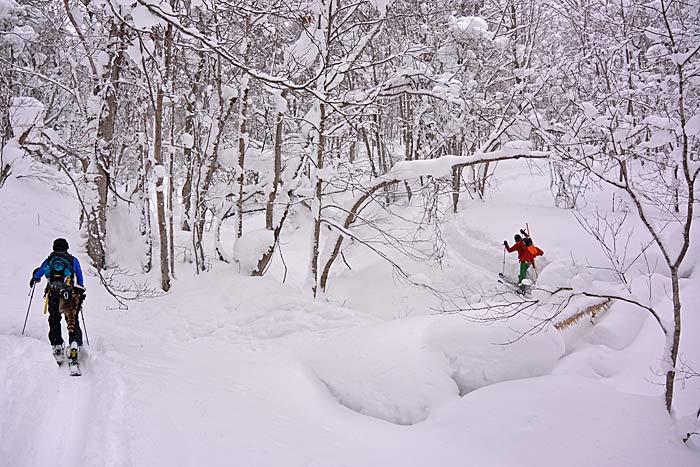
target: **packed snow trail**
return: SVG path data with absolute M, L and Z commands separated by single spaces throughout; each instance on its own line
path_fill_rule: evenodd
M 101 423 L 107 419 L 124 421 L 121 413 L 125 405 L 119 399 L 119 393 L 123 391 L 123 382 L 98 370 L 94 375 L 91 359 L 86 352 L 81 356 L 88 374 L 79 378 L 71 377 L 66 365 L 59 367 L 55 362 L 46 343 L 30 337 L 0 335 L 0 346 L 8 350 L 6 358 L 0 359 L 0 379 L 4 396 L 0 408 L 3 422 L 0 426 L 0 456 L 3 460 L 3 465 L 24 466 L 54 465 L 58 466 L 91 465 L 124 465 L 123 458 L 125 452 L 122 445 L 119 449 L 110 449 L 109 437 L 113 435 L 116 427 Z

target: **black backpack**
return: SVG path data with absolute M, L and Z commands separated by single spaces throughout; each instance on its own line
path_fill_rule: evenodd
M 47 259 L 47 263 L 44 269 L 44 274 L 48 281 L 49 290 L 60 293 L 64 293 L 69 292 L 72 288 L 74 278 L 73 257 L 67 252 L 61 251 L 59 252 L 52 252 Z

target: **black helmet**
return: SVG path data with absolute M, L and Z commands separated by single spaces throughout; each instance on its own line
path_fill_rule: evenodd
M 54 240 L 53 245 L 53 251 L 59 252 L 62 251 L 68 251 L 69 247 L 68 242 L 63 238 L 58 238 Z
M 515 242 L 519 242 L 522 238 L 519 234 L 515 234 L 517 235 L 514 235 L 514 238 Z

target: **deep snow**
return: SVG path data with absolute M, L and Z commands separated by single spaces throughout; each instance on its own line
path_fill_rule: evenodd
M 437 299 L 424 291 L 392 277 L 390 268 L 356 244 L 347 250 L 352 269 L 335 268 L 326 301 L 312 301 L 302 288 L 308 255 L 308 228 L 300 215 L 298 228 L 283 238 L 284 257 L 290 268 L 287 284 L 281 284 L 281 264 L 277 259 L 264 279 L 239 276 L 236 267 L 213 262 L 212 271 L 195 277 L 189 264 L 179 263 L 172 293 L 130 305 L 129 311 L 117 310 L 94 276 L 87 275 L 85 317 L 91 344 L 83 353 L 83 377 L 73 378 L 51 358 L 40 294 L 34 296 L 25 337 L 20 335 L 28 300 L 27 285 L 31 271 L 46 257 L 54 237 L 64 236 L 88 270 L 77 228 L 78 208 L 68 189 L 53 190 L 40 180 L 11 178 L 0 192 L 1 234 L 5 267 L 0 269 L 0 349 L 0 464 L 11 466 L 473 466 L 699 466 L 700 442 L 682 443 L 676 422 L 664 411 L 659 360 L 665 339 L 654 322 L 640 310 L 615 303 L 594 325 L 585 321 L 561 332 L 551 328 L 505 346 L 529 323 L 523 318 L 483 326 L 459 314 L 436 314 Z M 534 172 L 525 192 L 509 187 L 525 166 L 500 165 L 498 188 L 487 203 L 463 199 L 458 216 L 448 216 L 443 232 L 447 248 L 442 266 L 405 261 L 406 269 L 445 289 L 491 288 L 502 261 L 502 243 L 528 221 L 538 244 L 546 253 L 543 269 L 570 261 L 601 260 L 594 241 L 582 234 L 570 212 L 554 208 L 545 182 Z M 139 261 L 129 210 L 122 210 L 112 221 L 110 253 L 123 266 L 137 272 Z M 696 336 L 700 317 L 685 312 L 683 351 L 688 362 L 700 366 Z M 677 386 L 678 417 L 696 410 L 700 400 L 700 381 Z M 690 312 L 700 300 L 696 276 L 683 282 Z M 516 260 L 507 258 L 511 273 Z M 157 284 L 157 271 L 148 279 Z

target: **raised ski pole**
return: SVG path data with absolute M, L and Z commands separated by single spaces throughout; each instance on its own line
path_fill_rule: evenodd
M 537 281 L 538 275 L 537 269 L 536 266 L 535 259 L 533 258 L 532 262 L 535 279 L 535 283 Z M 528 237 L 532 237 L 530 235 L 530 233 L 529 225 L 526 221 L 526 228 Z
M 24 335 L 25 330 L 32 301 L 36 283 L 34 283 L 31 290 L 29 303 L 26 314 L 24 324 L 22 331 L 22 335 Z
M 503 262 L 502 271 L 502 275 L 505 275 L 505 271 L 506 255 L 506 248 L 504 244 L 503 251 Z

